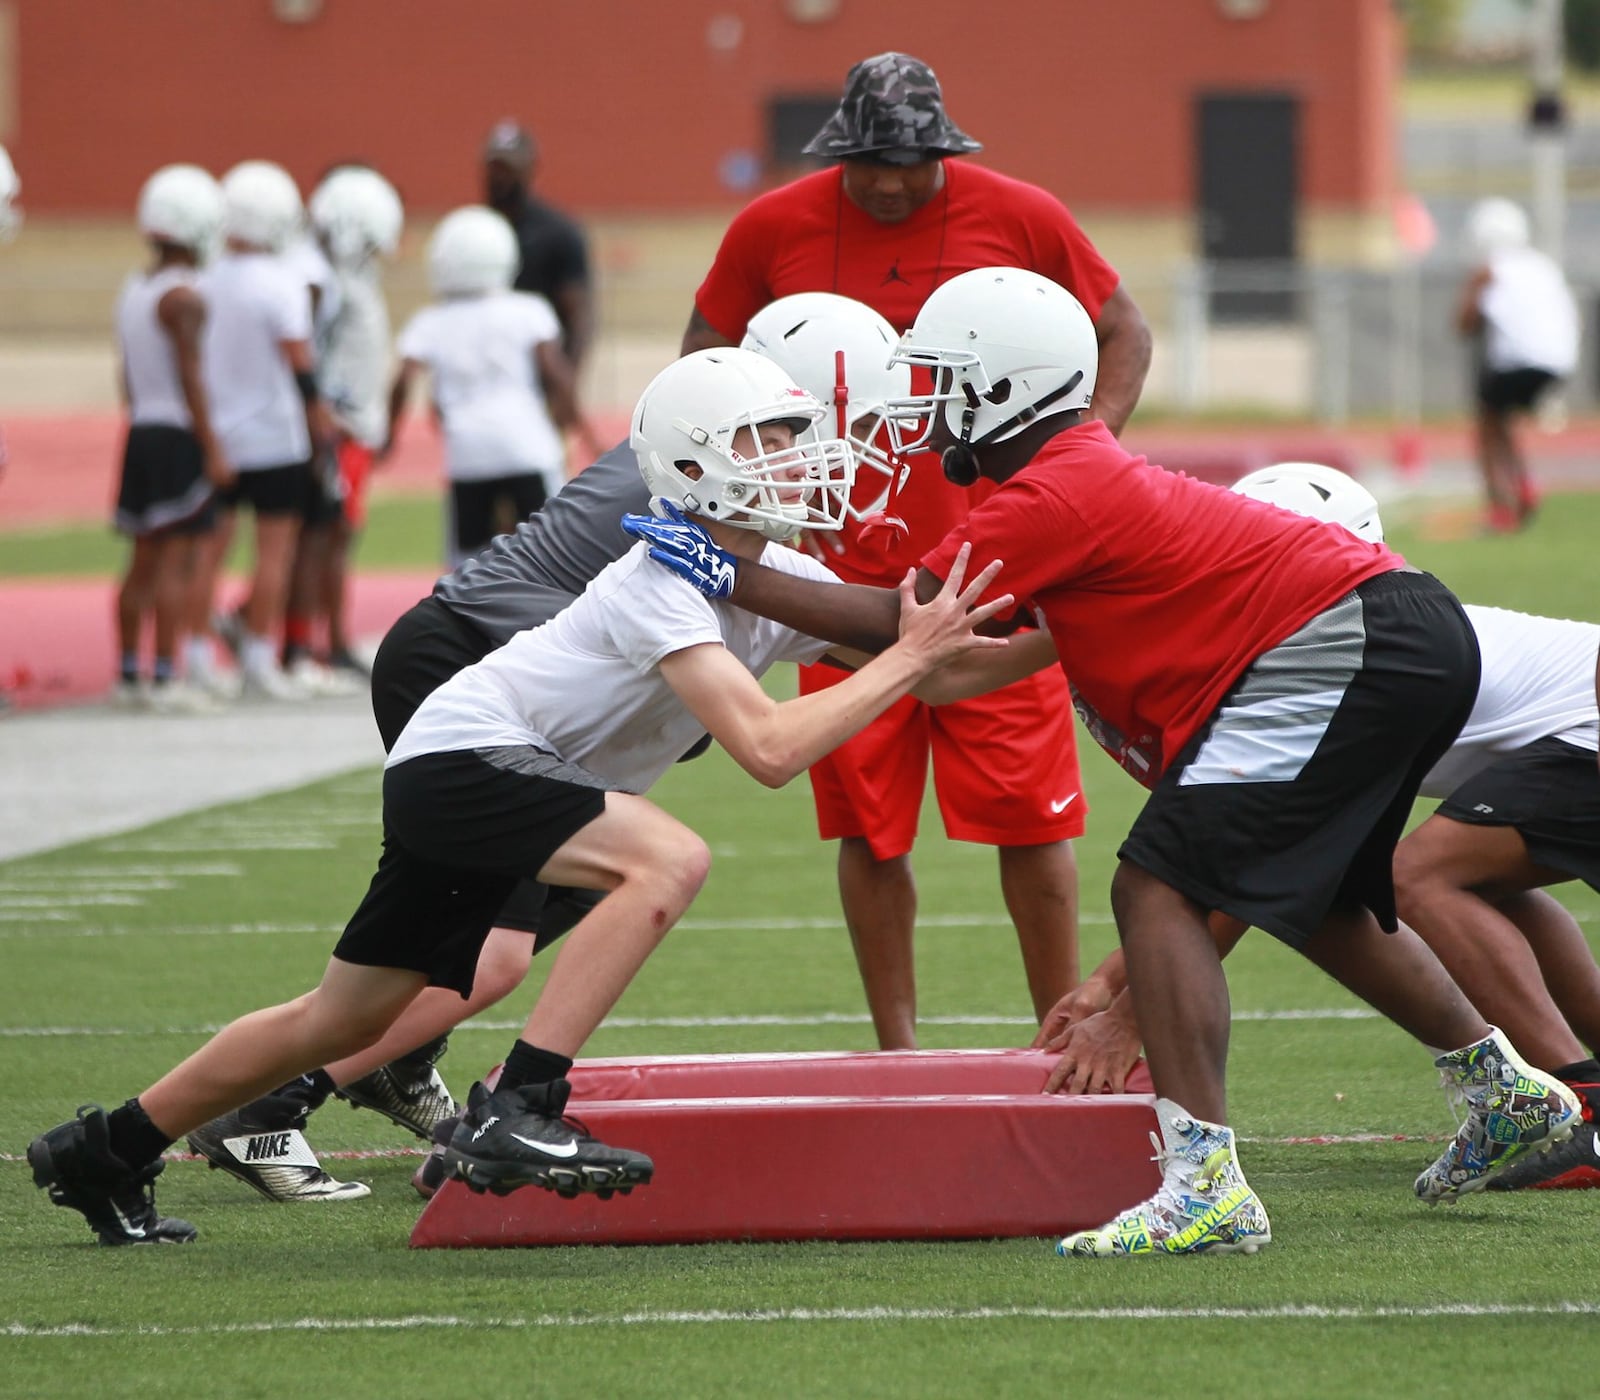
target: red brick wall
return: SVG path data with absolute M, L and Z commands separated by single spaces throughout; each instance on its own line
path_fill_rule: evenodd
M 552 198 L 582 212 L 684 211 L 736 206 L 746 197 L 719 182 L 721 160 L 741 148 L 764 154 L 764 100 L 773 93 L 837 93 L 852 61 L 887 48 L 907 48 L 937 68 L 954 118 L 987 145 L 982 161 L 1055 190 L 1074 205 L 1174 212 L 1192 204 L 1192 99 L 1203 90 L 1263 88 L 1303 98 L 1303 195 L 1314 207 L 1376 208 L 1390 197 L 1393 96 L 1399 41 L 1391 0 L 1268 0 L 1259 19 L 1227 19 L 1222 0 L 923 0 L 913 8 L 880 0 L 840 0 L 834 19 L 797 24 L 783 0 L 324 0 L 321 16 L 304 26 L 281 23 L 266 0 L 33 0 L 19 7 L 16 155 L 29 209 L 39 214 L 126 211 L 149 170 L 171 160 L 193 160 L 218 172 L 247 156 L 280 159 L 305 183 L 338 158 L 365 156 L 393 175 L 413 208 L 438 210 L 477 197 L 476 149 L 493 120 L 514 114 L 535 127 L 545 148 L 541 185 Z M 717 16 L 738 21 L 738 43 L 720 50 L 707 37 Z

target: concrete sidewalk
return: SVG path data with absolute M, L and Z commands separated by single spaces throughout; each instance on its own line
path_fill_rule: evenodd
M 217 715 L 172 717 L 115 710 L 106 705 L 82 705 L 0 716 L 0 765 L 5 795 L 0 805 L 0 860 L 7 860 L 83 840 L 120 833 L 201 808 L 293 788 L 324 777 L 380 763 L 384 754 L 366 696 L 287 703 L 243 702 Z

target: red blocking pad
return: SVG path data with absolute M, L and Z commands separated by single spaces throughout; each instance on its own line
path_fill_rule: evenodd
M 598 1138 L 650 1154 L 656 1168 L 653 1184 L 603 1202 L 589 1195 L 568 1201 L 533 1187 L 505 1196 L 475 1195 L 458 1181 L 449 1181 L 424 1208 L 409 1242 L 421 1248 L 744 1241 L 956 1239 L 1054 1235 L 1099 1224 L 1154 1192 L 1159 1181 L 1148 1136 L 1157 1126 L 1147 1076 L 1141 1064 L 1127 1094 L 1065 1097 L 1041 1093 L 1055 1055 L 1023 1050 L 683 1057 L 583 1061 L 574 1067 L 570 1108 Z

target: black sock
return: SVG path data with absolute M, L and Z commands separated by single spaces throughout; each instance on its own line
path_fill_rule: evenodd
M 107 1114 L 109 1147 L 113 1155 L 130 1167 L 136 1169 L 158 1159 L 175 1140 L 165 1135 L 152 1122 L 135 1097 Z
M 1600 1059 L 1591 1058 L 1561 1067 L 1555 1071 L 1557 1077 L 1578 1091 L 1586 1104 L 1585 1119 L 1595 1119 L 1600 1116 Z
M 396 1058 L 392 1063 L 405 1066 L 409 1069 L 420 1069 L 425 1070 L 434 1066 L 443 1055 L 448 1045 L 448 1035 L 442 1035 Z
M 260 1122 L 255 1126 L 268 1127 L 301 1127 L 311 1112 L 321 1107 L 332 1095 L 337 1087 L 325 1069 L 319 1068 L 288 1082 L 250 1108 L 272 1105 L 281 1106 L 283 1113 L 291 1115 L 293 1121 L 278 1122 Z M 247 1113 L 247 1117 L 260 1117 L 260 1114 L 251 1115 Z
M 159 656 L 155 658 L 152 676 L 154 683 L 158 686 L 170 683 L 175 674 L 174 659 L 170 656 Z
M 519 1038 L 505 1061 L 497 1087 L 501 1090 L 532 1084 L 543 1084 L 564 1079 L 574 1063 L 570 1058 L 533 1046 Z

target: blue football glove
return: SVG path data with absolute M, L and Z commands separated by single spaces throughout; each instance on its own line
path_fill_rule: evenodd
M 732 592 L 736 578 L 736 557 L 716 545 L 702 527 L 688 519 L 674 503 L 657 498 L 652 501 L 652 508 L 660 514 L 623 514 L 622 525 L 624 532 L 648 544 L 650 557 L 669 569 L 706 596 L 715 599 L 727 598 Z

